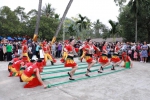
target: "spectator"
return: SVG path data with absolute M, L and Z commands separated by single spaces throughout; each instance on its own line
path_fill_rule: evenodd
M 58 58 L 60 58 L 62 49 L 62 44 L 60 42 L 58 45 Z
M 3 44 L 3 60 L 6 61 L 6 60 L 7 56 L 6 58 L 7 54 L 6 48 L 6 44 L 7 43 Z
M 38 42 L 36 45 L 36 54 L 37 58 L 40 58 L 39 52 L 40 46 Z
M 0 61 L 3 61 L 3 46 L 0 41 Z
M 145 44 L 141 47 L 142 51 L 141 54 L 142 58 L 142 62 L 145 62 L 146 63 L 148 55 L 148 46 L 146 42 L 143 43 Z
M 12 55 L 13 51 L 12 44 L 9 42 L 6 47 L 7 55 L 7 61 L 11 61 L 12 59 Z
M 52 44 L 51 49 L 52 56 L 55 57 L 56 55 L 56 44 L 54 44 L 56 43 Z

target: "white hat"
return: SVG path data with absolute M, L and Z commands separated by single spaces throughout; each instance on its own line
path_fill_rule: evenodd
M 35 54 L 34 56 L 33 54 L 32 59 L 33 60 L 37 60 L 38 59 Z

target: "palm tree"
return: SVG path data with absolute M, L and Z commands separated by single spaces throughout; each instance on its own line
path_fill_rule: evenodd
M 61 20 L 57 28 L 55 35 L 52 40 L 51 44 L 53 44 L 56 40 L 56 38 L 59 32 L 64 21 L 68 12 L 69 8 L 70 8 L 73 1 L 74 0 L 70 0 L 66 8 L 62 18 L 61 19 Z
M 37 16 L 38 12 L 36 9 L 31 9 L 33 10 L 31 10 L 26 14 L 30 17 Z
M 87 18 L 85 15 L 84 17 L 81 14 L 79 14 L 79 17 L 80 19 L 76 21 L 76 25 L 78 25 L 78 28 L 81 33 L 84 30 L 87 29 L 87 25 L 88 25 L 88 23 L 87 20 L 89 20 Z M 77 35 L 77 36 L 79 36 Z M 77 38 L 79 38 L 77 37 Z M 82 35 L 83 36 L 83 35 Z M 83 38 L 83 37 L 82 38 Z
M 145 0 L 130 0 L 128 4 L 128 6 L 132 9 L 130 10 L 133 15 L 134 15 L 135 19 L 135 42 L 137 42 L 137 26 L 138 20 L 137 22 L 138 17 L 140 14 L 140 10 L 141 6 L 144 1 Z
M 38 32 L 39 28 L 40 18 L 41 12 L 42 0 L 39 0 L 38 13 L 36 23 L 35 33 L 34 34 L 33 41 L 37 41 Z
M 94 24 L 95 35 L 98 39 L 100 35 L 99 31 L 101 27 L 101 23 L 102 24 L 99 20 L 100 19 L 96 20 L 96 22 Z
M 16 15 L 17 15 L 21 22 L 24 20 L 26 21 L 28 18 L 28 17 L 24 11 L 26 9 L 23 7 L 18 6 L 14 11 Z
M 114 22 L 111 20 L 109 20 L 109 22 L 111 26 L 110 34 L 114 35 L 113 36 L 113 40 L 115 43 L 115 35 L 117 32 L 117 30 L 118 22 Z
M 53 17 L 55 15 L 54 11 L 55 13 L 55 9 L 51 7 L 51 4 L 47 3 L 49 4 L 46 4 L 42 11 L 42 14 L 47 16 L 48 17 Z

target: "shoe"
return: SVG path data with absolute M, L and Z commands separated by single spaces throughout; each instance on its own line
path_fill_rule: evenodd
M 91 72 L 90 68 L 89 70 L 88 68 L 87 71 Z
M 69 80 L 74 80 L 76 79 L 69 78 Z
M 104 72 L 98 71 L 98 73 L 102 73 Z
M 101 65 L 101 70 L 103 70 L 103 67 Z
M 84 75 L 90 77 L 90 75 L 86 74 Z
M 112 64 L 113 68 L 112 66 L 111 70 L 115 70 L 114 64 L 113 66 Z
M 54 64 L 51 60 L 51 65 L 55 65 Z

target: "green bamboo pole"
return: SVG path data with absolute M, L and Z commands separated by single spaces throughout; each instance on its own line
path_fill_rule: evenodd
M 70 71 L 70 69 L 64 69 L 60 70 L 50 71 L 40 73 L 40 75 L 50 74 L 62 72 Z M 84 67 L 80 67 L 77 69 L 83 69 L 88 67 L 86 66 Z M 99 65 L 95 65 L 92 67 L 101 66 Z
M 87 77 L 79 78 L 73 81 L 69 80 L 70 81 L 61 82 L 53 84 L 49 84 L 48 83 L 47 88 L 49 88 L 57 86 L 64 84 L 75 82 L 82 80 L 83 80 L 96 77 L 101 76 L 103 76 L 111 74 L 125 70 L 127 70 L 127 68 L 125 69 L 117 70 L 106 73 L 96 75 L 90 76 L 92 77 Z
M 59 78 L 68 77 L 68 74 L 64 74 L 64 75 L 55 76 L 42 78 L 42 80 L 47 80 Z M 82 72 L 78 72 L 73 75 L 76 75 L 85 74 L 87 72 L 83 71 Z M 93 72 L 98 71 L 98 69 L 94 69 L 96 70 L 90 70 Z M 103 69 L 107 69 L 112 67 L 110 66 L 106 67 Z
M 55 69 L 60 68 L 64 68 L 64 64 L 60 64 L 62 65 L 49 66 L 45 66 L 44 69 Z M 79 63 L 78 66 L 81 65 L 87 65 L 87 63 Z

